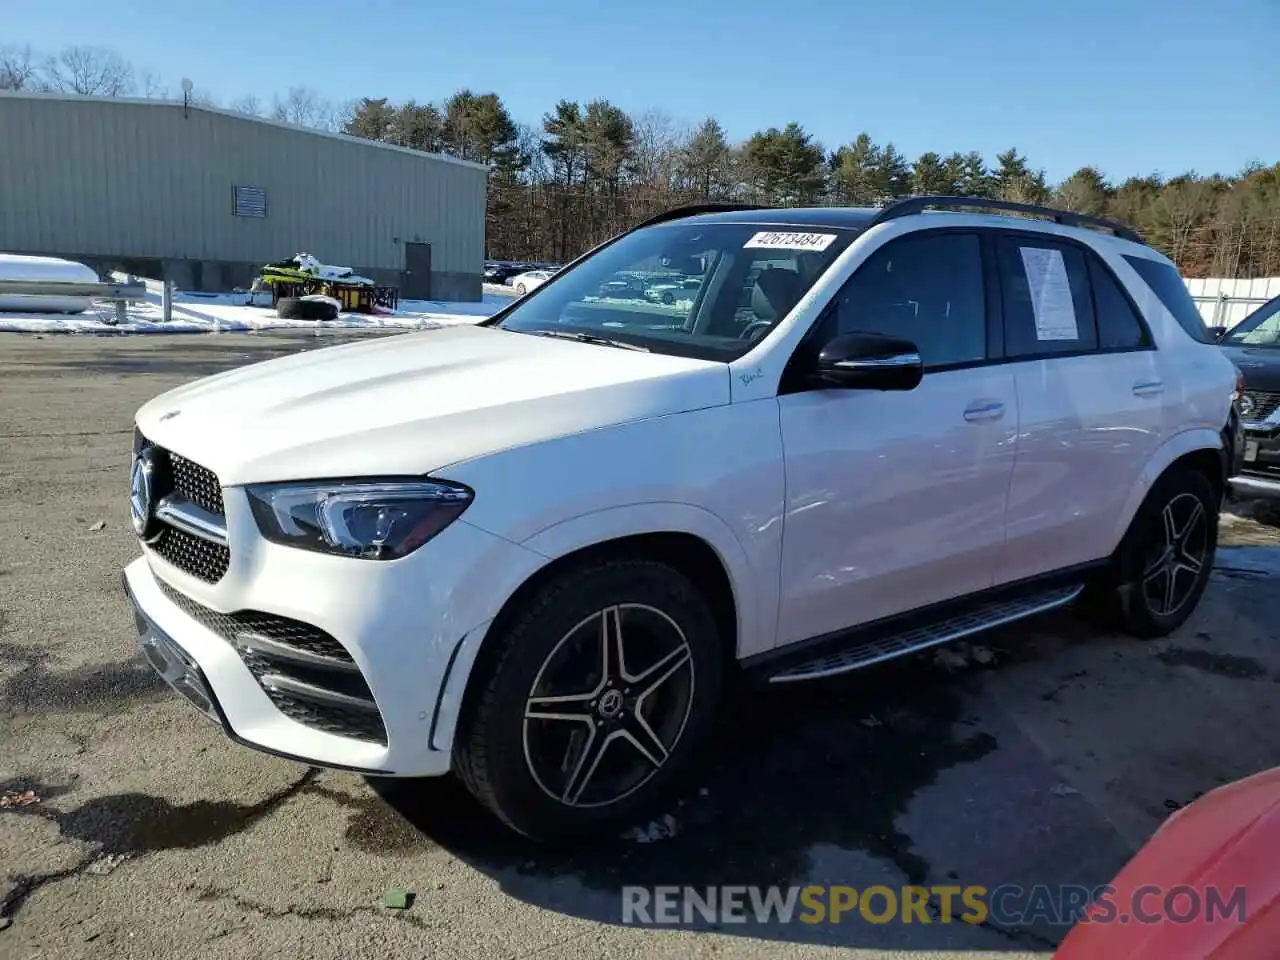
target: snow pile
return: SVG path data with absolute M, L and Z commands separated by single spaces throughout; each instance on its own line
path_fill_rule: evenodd
M 332 321 L 291 320 L 277 317 L 274 309 L 246 305 L 247 294 L 179 292 L 175 294 L 171 321 L 165 324 L 162 319 L 160 283 L 147 280 L 148 302 L 129 304 L 126 323 L 114 325 L 114 304 L 97 304 L 81 316 L 0 313 L 0 332 L 117 334 L 246 332 L 291 329 L 318 331 L 374 329 L 430 329 L 459 324 L 473 324 L 490 316 L 512 301 L 510 297 L 485 293 L 482 302 L 402 301 L 394 313 L 383 315 L 344 313 Z
M 79 282 L 96 282 L 100 279 L 92 269 L 83 264 L 58 258 L 0 254 L 0 279 L 13 280 Z M 45 313 L 81 313 L 90 307 L 90 298 L 25 295 L 0 295 L 0 312 Z
M 355 284 L 374 285 L 374 280 L 355 274 L 353 268 L 324 264 L 306 252 L 295 255 L 293 261 L 299 270 L 317 277 L 330 280 L 340 280 L 346 283 Z

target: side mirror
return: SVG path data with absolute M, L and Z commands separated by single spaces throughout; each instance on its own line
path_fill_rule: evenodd
M 918 349 L 913 342 L 874 334 L 857 333 L 835 337 L 823 347 L 818 355 L 815 374 L 824 385 L 848 389 L 867 389 L 905 391 L 913 389 L 920 383 L 923 375 L 923 368 Z
M 1220 341 L 1224 338 L 1228 331 L 1228 328 L 1224 326 L 1211 326 L 1207 328 L 1209 334 L 1215 343 L 1216 342 Z

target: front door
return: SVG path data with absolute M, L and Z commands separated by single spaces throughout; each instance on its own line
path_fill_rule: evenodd
M 929 230 L 892 240 L 861 264 L 824 314 L 807 349 L 817 349 L 831 336 L 858 331 L 891 335 L 916 342 L 925 365 L 924 379 L 913 391 L 891 392 L 796 387 L 779 398 L 787 478 L 778 644 L 792 643 L 991 587 L 1004 542 L 1006 498 L 1014 463 L 1018 408 L 1011 370 L 988 364 L 988 315 L 981 239 L 974 233 Z
M 401 295 L 402 299 L 423 300 L 431 300 L 431 275 L 432 261 L 430 244 L 414 242 L 405 242 L 405 277 Z

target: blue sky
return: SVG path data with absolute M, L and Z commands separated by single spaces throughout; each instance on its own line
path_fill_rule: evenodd
M 641 0 L 545 0 L 535 3 L 307 0 L 299 4 L 221 0 L 134 0 L 105 17 L 100 0 L 7 0 L 0 44 L 29 43 L 40 52 L 85 43 L 111 46 L 176 89 L 183 75 L 226 102 L 249 93 L 268 99 L 292 85 L 308 85 L 333 101 L 368 95 L 436 102 L 461 87 L 500 93 L 517 120 L 536 124 L 556 100 L 606 98 L 633 112 L 657 107 L 681 122 L 716 115 L 734 140 L 766 127 L 797 120 L 830 150 L 865 130 L 914 157 L 925 150 L 980 150 L 988 157 L 1013 144 L 1056 180 L 1088 162 L 1115 180 L 1147 172 L 1235 172 L 1250 161 L 1280 162 L 1280 0 L 808 0 Z

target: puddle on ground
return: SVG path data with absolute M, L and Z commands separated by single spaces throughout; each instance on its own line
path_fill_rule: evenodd
M 0 660 L 19 665 L 17 672 L 0 682 L 0 704 L 22 712 L 61 713 L 91 710 L 160 698 L 166 695 L 167 689 L 154 671 L 139 656 L 133 660 L 110 664 L 92 663 L 61 672 L 49 669 L 49 654 L 41 648 L 0 642 Z
M 438 847 L 482 870 L 507 869 L 526 876 L 573 876 L 591 888 L 613 891 L 625 884 L 686 884 L 696 886 L 734 881 L 783 884 L 808 877 L 810 849 L 819 843 L 859 851 L 895 864 L 911 882 L 924 882 L 930 869 L 894 823 L 918 791 L 932 783 L 940 770 L 979 759 L 996 748 L 995 739 L 966 725 L 957 678 L 916 659 L 859 676 L 795 687 L 740 690 L 728 706 L 698 776 L 671 811 L 679 827 L 675 837 L 646 845 L 622 840 L 552 848 L 520 839 L 498 823 L 452 778 L 370 781 L 374 792 L 365 798 L 340 800 L 349 811 L 344 840 L 355 849 L 386 855 L 416 856 Z
M 162 798 L 139 793 L 126 793 L 94 798 L 65 812 L 49 807 L 46 801 L 67 791 L 66 787 L 23 780 L 4 785 L 5 789 L 33 789 L 42 802 L 33 805 L 6 809 L 0 815 L 35 816 L 56 824 L 62 837 L 97 845 L 97 856 L 133 856 L 165 850 L 190 850 L 216 843 L 246 830 L 307 788 L 320 772 L 310 768 L 289 786 L 254 804 L 240 804 L 224 801 L 197 801 L 186 804 L 173 804 Z
M 1265 666 L 1255 659 L 1248 657 L 1201 650 L 1173 647 L 1156 653 L 1156 658 L 1168 666 L 1185 666 L 1220 676 L 1236 679 L 1264 679 L 1268 672 Z

